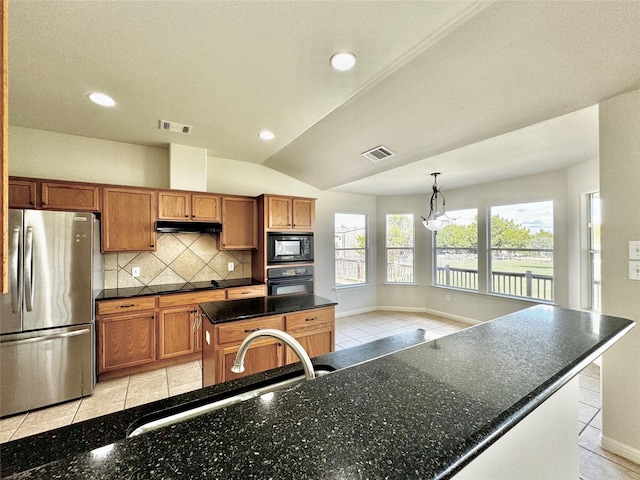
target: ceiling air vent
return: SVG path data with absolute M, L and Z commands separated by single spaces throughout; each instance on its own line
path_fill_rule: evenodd
M 172 122 L 164 120 L 160 120 L 160 124 L 159 128 L 162 130 L 170 131 L 183 134 L 187 134 L 187 135 L 191 133 L 193 127 L 188 125 L 181 124 L 176 122 Z
M 378 147 L 362 153 L 362 156 L 374 162 L 377 162 L 390 157 L 397 155 L 386 147 L 382 146 L 378 146 Z

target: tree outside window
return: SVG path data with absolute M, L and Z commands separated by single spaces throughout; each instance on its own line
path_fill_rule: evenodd
M 386 217 L 386 281 L 389 283 L 414 283 L 414 218 L 413 214 L 388 214 Z
M 491 292 L 506 295 L 534 298 L 544 300 L 553 300 L 553 201 L 538 202 L 491 207 L 490 250 Z
M 336 286 L 342 286 L 364 284 L 367 280 L 367 219 L 365 214 L 341 214 L 337 213 L 335 216 L 335 282 Z
M 477 209 L 466 209 L 446 212 L 448 216 L 454 219 L 451 223 L 435 234 L 435 249 L 436 261 L 435 284 L 440 285 L 473 290 L 478 290 L 478 240 Z

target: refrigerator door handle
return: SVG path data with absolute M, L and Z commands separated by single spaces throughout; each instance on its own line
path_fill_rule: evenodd
M 20 310 L 20 296 L 21 290 L 19 284 L 19 259 L 20 251 L 19 253 L 21 229 L 20 227 L 15 227 L 12 232 L 12 245 L 10 249 L 11 255 L 10 261 L 11 265 L 9 270 L 10 278 L 11 301 L 13 313 L 18 313 Z
M 0 344 L 3 347 L 15 346 L 25 344 L 52 340 L 72 337 L 76 336 L 83 335 L 90 333 L 90 329 L 85 328 L 84 329 L 63 333 L 29 338 L 27 339 L 4 342 Z
M 33 311 L 33 242 L 33 227 L 27 227 L 26 231 L 25 246 L 24 272 L 25 280 L 25 306 L 27 311 Z

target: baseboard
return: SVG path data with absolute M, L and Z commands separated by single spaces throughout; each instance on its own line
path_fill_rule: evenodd
M 372 312 L 377 310 L 377 308 L 375 307 L 369 307 L 361 309 L 360 309 L 343 312 L 336 312 L 335 317 L 335 318 L 339 318 L 358 314 Z
M 427 313 L 457 321 L 473 325 L 483 323 L 482 321 L 448 313 L 426 308 L 416 307 L 381 306 L 371 307 L 343 312 L 336 313 L 335 317 L 338 318 L 364 313 L 368 313 L 376 311 L 391 311 L 421 313 Z
M 635 463 L 640 464 L 640 450 L 634 448 L 600 434 L 600 445 L 603 449 L 627 459 Z
M 379 306 L 375 308 L 378 311 L 395 311 L 406 312 L 423 313 L 427 313 L 427 308 L 411 307 L 386 306 Z
M 428 313 L 442 317 L 465 323 L 474 325 L 483 323 L 485 322 L 479 320 L 466 317 L 445 312 L 429 309 L 425 309 L 425 313 Z

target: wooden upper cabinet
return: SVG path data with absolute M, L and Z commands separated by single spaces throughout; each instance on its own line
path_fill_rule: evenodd
M 100 185 L 53 181 L 44 181 L 16 178 L 9 178 L 9 203 L 12 208 L 30 208 L 59 210 L 100 212 L 99 202 L 100 198 Z
M 8 192 L 9 202 L 9 206 L 13 208 L 35 208 L 37 200 L 36 195 L 37 189 L 37 185 L 35 181 L 17 180 L 9 179 L 9 187 Z
M 191 204 L 192 220 L 198 221 L 221 222 L 221 197 L 217 195 L 201 194 L 191 194 Z
M 270 230 L 280 231 L 293 230 L 312 231 L 314 229 L 315 217 L 315 200 L 307 198 L 291 197 L 268 196 L 266 205 L 267 207 L 266 216 L 267 220 L 266 224 L 266 228 Z
M 95 185 L 89 185 L 41 182 L 41 204 L 43 208 L 77 211 L 99 211 L 99 187 Z
M 298 230 L 304 230 L 306 231 L 313 230 L 315 225 L 315 200 L 303 198 L 292 198 L 293 225 L 292 228 Z
M 151 190 L 104 187 L 103 192 L 102 231 L 102 252 L 131 251 L 150 251 L 155 250 L 156 236 L 155 228 L 156 210 L 156 192 Z
M 158 194 L 158 219 L 187 221 L 190 217 L 190 196 L 186 193 L 161 191 Z
M 202 193 L 200 194 L 184 192 L 164 191 L 158 192 L 158 218 L 166 220 L 174 220 L 204 222 L 221 222 L 221 199 L 219 195 Z
M 244 250 L 257 248 L 258 238 L 257 232 L 258 228 L 257 199 L 249 197 L 234 197 L 222 196 L 222 224 L 221 243 L 220 248 L 224 250 Z

